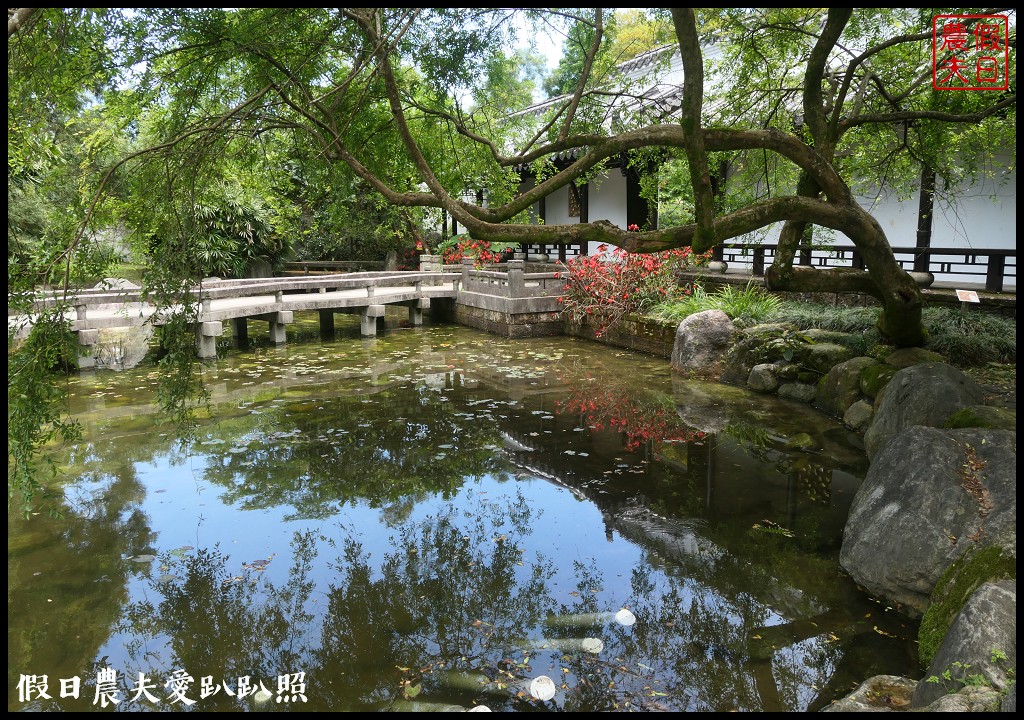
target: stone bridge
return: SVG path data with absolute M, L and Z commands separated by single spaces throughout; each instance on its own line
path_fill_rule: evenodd
M 100 331 L 113 328 L 152 327 L 164 324 L 175 314 L 187 309 L 196 333 L 198 356 L 205 359 L 216 357 L 216 339 L 224 334 L 224 322 L 229 320 L 233 337 L 242 342 L 247 339 L 247 321 L 254 319 L 268 322 L 271 343 L 286 343 L 286 326 L 294 321 L 294 312 L 318 311 L 322 332 L 334 331 L 334 313 L 360 314 L 362 336 L 374 336 L 388 305 L 408 307 L 410 324 L 422 325 L 423 311 L 442 298 L 454 303 L 461 322 L 484 329 L 518 335 L 509 329 L 524 326 L 516 318 L 546 317 L 550 323 L 560 308 L 558 302 L 563 283 L 556 273 L 524 273 L 523 261 L 509 261 L 504 272 L 476 268 L 472 260 L 465 261 L 458 271 L 443 268 L 438 257 L 424 255 L 419 271 L 382 271 L 235 280 L 206 279 L 190 290 L 190 307 L 181 305 L 158 309 L 141 290 L 94 289 L 65 294 L 60 292 L 42 293 L 34 304 L 38 311 L 48 307 L 66 308 L 64 314 L 80 345 L 90 348 L 100 342 Z M 33 318 L 9 314 L 9 328 L 24 333 Z M 82 368 L 95 366 L 95 358 L 87 351 L 79 361 Z

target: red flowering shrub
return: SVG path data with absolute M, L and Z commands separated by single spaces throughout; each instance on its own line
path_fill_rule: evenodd
M 575 257 L 568 261 L 564 287 L 563 312 L 572 323 L 579 325 L 588 322 L 594 327 L 597 336 L 601 336 L 625 314 L 640 312 L 675 295 L 678 291 L 675 280 L 675 273 L 689 266 L 706 263 L 711 253 L 695 256 L 689 247 L 653 253 L 629 253 L 618 247 L 606 254 L 607 245 L 600 245 L 601 255 Z
M 472 258 L 480 265 L 499 262 L 506 258 L 513 248 L 518 247 L 518 243 L 494 243 L 484 240 L 474 239 L 468 235 L 456 235 L 441 243 L 438 248 L 441 252 L 444 264 L 459 264 L 465 258 Z

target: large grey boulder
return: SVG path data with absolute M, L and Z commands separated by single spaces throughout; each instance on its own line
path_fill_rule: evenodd
M 1016 432 L 976 429 L 948 430 L 914 425 L 900 433 L 876 456 L 852 504 L 844 532 L 840 561 L 843 568 L 871 594 L 899 604 L 908 615 L 919 615 L 928 607 L 933 589 L 944 571 L 981 538 L 1015 531 L 1016 516 Z
M 779 387 L 778 368 L 775 364 L 767 363 L 763 363 L 753 367 L 747 381 L 747 386 L 752 390 L 757 392 L 772 393 Z
M 873 422 L 865 434 L 865 448 L 868 456 L 871 460 L 896 436 L 906 428 L 916 425 L 943 427 L 947 419 L 955 412 L 964 407 L 981 404 L 984 392 L 976 382 L 954 367 L 946 363 L 926 363 L 905 368 L 895 374 L 876 400 L 876 410 Z
M 736 330 L 727 314 L 720 310 L 715 309 L 696 313 L 682 320 L 677 328 L 676 336 L 671 357 L 671 368 L 678 372 L 687 373 L 697 377 L 717 378 L 723 358 L 732 345 Z
M 952 692 L 956 692 L 965 685 L 982 683 L 1000 691 L 1007 688 L 1016 669 L 1016 580 L 1005 580 L 997 583 L 985 583 L 974 593 L 953 621 L 927 671 L 915 690 L 912 702 L 913 707 L 923 707 Z
M 837 365 L 854 357 L 854 351 L 848 347 L 832 343 L 809 343 L 799 347 L 797 351 L 801 362 L 806 368 L 818 374 L 823 375 Z

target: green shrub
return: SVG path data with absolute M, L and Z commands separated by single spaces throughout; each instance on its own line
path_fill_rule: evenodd
M 1014 363 L 1016 356 L 1016 326 L 1012 319 L 981 311 L 966 311 L 945 307 L 926 307 L 923 312 L 923 323 L 928 333 L 928 341 L 926 347 L 948 358 L 951 364 L 962 366 L 982 366 L 990 362 Z
M 679 300 L 663 303 L 652 310 L 651 316 L 660 319 L 678 321 L 694 313 L 709 309 L 723 309 L 731 318 L 759 322 L 785 323 L 804 331 L 814 329 L 842 332 L 852 336 L 850 343 L 858 353 L 874 356 L 885 355 L 891 348 L 872 348 L 882 341 L 876 327 L 879 308 L 870 306 L 848 306 L 781 300 L 749 286 L 741 291 L 730 285 L 711 295 L 695 284 L 692 294 Z M 926 348 L 942 355 L 952 364 L 962 367 L 983 366 L 990 362 L 1016 363 L 1016 326 L 1012 319 L 981 311 L 968 311 L 940 306 L 924 308 L 921 318 L 929 337 Z

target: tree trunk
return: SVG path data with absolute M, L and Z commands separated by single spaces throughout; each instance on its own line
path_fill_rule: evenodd
M 795 248 L 803 232 L 803 223 L 787 222 L 782 232 L 789 231 L 790 249 L 784 260 L 788 265 L 780 263 L 779 255 L 783 250 L 783 241 L 779 243 L 780 252 L 766 274 L 766 285 L 769 289 L 812 292 L 859 292 L 871 294 L 882 303 L 877 326 L 881 334 L 898 347 L 910 347 L 921 346 L 927 337 L 922 324 L 922 296 L 917 283 L 897 262 L 883 229 L 870 214 L 855 204 L 848 207 L 849 221 L 840 229 L 852 239 L 867 268 L 867 272 L 844 268 L 830 269 L 794 266 Z

